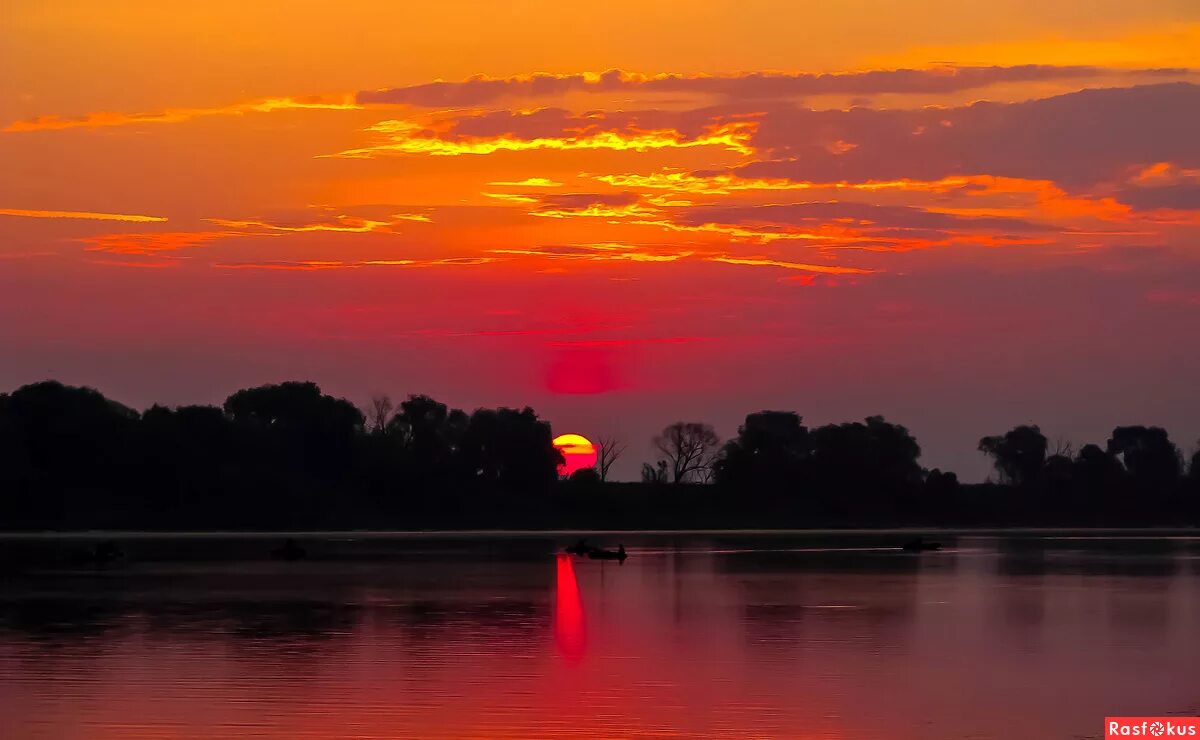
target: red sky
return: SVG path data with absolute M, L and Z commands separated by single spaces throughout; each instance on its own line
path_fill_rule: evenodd
M 188 7 L 148 2 L 14 2 L 0 9 L 0 389 L 49 377 L 94 386 L 127 404 L 216 402 L 240 386 L 303 378 L 360 403 L 375 393 L 429 393 L 457 407 L 531 404 L 561 432 L 623 436 L 631 444 L 618 473 L 635 475 L 655 431 L 677 419 L 709 421 L 728 437 L 748 411 L 796 409 L 810 425 L 880 414 L 911 427 L 925 449 L 924 465 L 954 468 L 968 481 L 987 474 L 974 442 L 1018 423 L 1039 422 L 1051 438 L 1101 442 L 1117 423 L 1161 423 L 1187 451 L 1200 433 L 1200 250 L 1200 7 L 1191 1 L 925 2 L 606 2 L 603 11 L 572 3 L 210 2 Z

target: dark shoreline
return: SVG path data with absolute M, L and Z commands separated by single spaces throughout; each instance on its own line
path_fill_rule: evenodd
M 366 529 L 223 529 L 201 530 L 167 529 L 106 529 L 32 530 L 0 529 L 0 539 L 16 539 L 46 537 L 86 538 L 91 537 L 142 537 L 146 538 L 201 537 L 335 536 L 419 538 L 460 537 L 525 537 L 623 534 L 632 535 L 759 535 L 763 536 L 909 534 L 931 533 L 975 536 L 998 535 L 1073 535 L 1103 537 L 1136 537 L 1140 534 L 1156 537 L 1200 537 L 1200 527 L 1167 525 L 1126 527 L 1046 526 L 934 526 L 769 528 L 589 529 L 432 529 L 410 530 Z

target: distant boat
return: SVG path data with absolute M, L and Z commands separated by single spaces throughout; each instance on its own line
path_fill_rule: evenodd
M 919 537 L 905 543 L 901 547 L 902 550 L 910 552 L 933 551 L 941 550 L 942 546 L 941 543 L 923 540 L 925 539 Z
M 588 559 L 611 560 L 616 560 L 623 563 L 628 558 L 622 543 L 616 551 L 605 550 L 598 548 L 592 548 L 587 555 Z
M 305 558 L 307 554 L 304 548 L 298 545 L 294 539 L 288 538 L 281 547 L 275 548 L 271 553 L 273 557 L 289 561 L 293 561 Z

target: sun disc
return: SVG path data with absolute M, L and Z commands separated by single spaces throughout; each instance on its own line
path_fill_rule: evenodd
M 558 435 L 553 440 L 553 445 L 561 451 L 565 462 L 560 465 L 558 471 L 560 476 L 568 476 L 581 469 L 594 467 L 597 461 L 597 450 L 594 444 L 584 436 L 572 433 Z

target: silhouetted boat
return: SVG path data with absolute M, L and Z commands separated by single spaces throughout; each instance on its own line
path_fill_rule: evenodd
M 920 537 L 905 543 L 901 547 L 901 549 L 909 552 L 936 551 L 941 549 L 942 545 L 938 542 L 926 541 L 923 538 Z
M 574 544 L 569 546 L 564 549 L 565 553 L 581 556 L 587 556 L 597 549 L 587 544 L 585 540 L 581 539 Z
M 288 538 L 281 547 L 272 550 L 272 556 L 276 558 L 291 561 L 302 559 L 307 555 L 305 549 L 297 544 L 294 539 Z
M 617 560 L 622 562 L 628 557 L 622 544 L 616 552 L 593 547 L 586 556 L 590 559 L 611 560 Z

